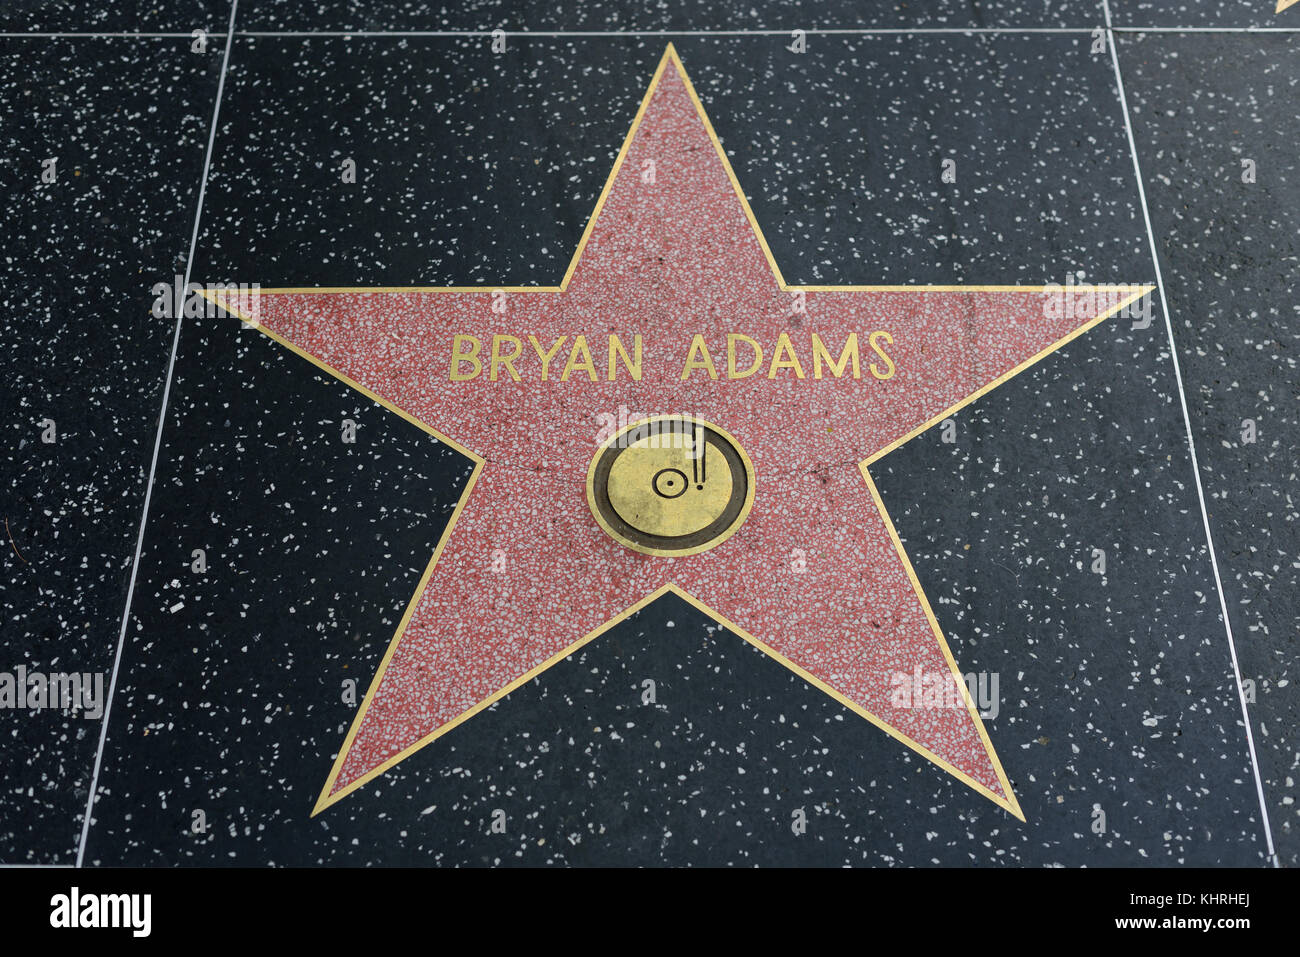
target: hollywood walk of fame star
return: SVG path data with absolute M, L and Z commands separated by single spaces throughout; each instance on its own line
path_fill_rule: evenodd
M 670 590 L 1021 820 L 1024 816 L 869 472 L 869 464 L 1145 294 L 1148 288 L 1091 287 L 1087 310 L 1045 308 L 1046 286 L 791 286 L 784 281 L 681 62 L 670 44 L 659 65 L 569 267 L 559 287 L 264 290 L 257 302 L 260 330 L 473 459 L 473 474 L 376 673 L 312 813 L 319 813 Z M 607 426 L 622 409 L 713 427 L 708 482 L 735 482 L 753 501 L 730 509 L 726 533 L 694 540 L 699 547 L 655 552 L 613 529 L 623 504 L 598 497 L 597 460 L 619 430 Z M 644 474 L 661 500 L 697 494 L 690 459 L 652 461 Z M 936 675 L 957 692 L 947 703 L 899 691 Z

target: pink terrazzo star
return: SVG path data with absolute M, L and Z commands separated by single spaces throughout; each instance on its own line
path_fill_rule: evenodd
M 667 588 L 681 594 L 824 690 L 1018 817 L 1024 817 L 965 690 L 945 706 L 898 694 L 917 674 L 951 676 L 958 672 L 867 472 L 867 464 L 1127 303 L 1115 298 L 1081 316 L 1048 318 L 1042 287 L 788 287 L 779 274 L 672 47 L 668 48 L 562 287 L 530 290 L 307 291 L 264 293 L 259 300 L 261 329 L 482 461 L 357 717 L 315 810 L 315 814 L 511 690 Z M 753 461 L 756 493 L 751 514 L 732 537 L 702 554 L 677 558 L 651 557 L 622 546 L 599 527 L 587 504 L 585 478 L 602 430 L 620 411 L 643 415 L 687 413 L 730 431 Z M 764 349 L 757 372 L 741 379 L 729 376 L 726 334 L 743 333 Z M 813 333 L 837 360 L 851 333 L 861 345 L 859 369 L 814 368 Z M 607 347 L 611 333 L 630 351 L 638 334 L 644 346 L 639 381 L 619 357 L 611 382 Z M 520 355 L 490 378 L 493 336 L 517 337 Z M 703 337 L 717 377 L 690 350 L 696 334 Z M 562 338 L 546 371 L 529 335 L 546 351 Z M 480 343 L 476 357 L 452 364 L 455 335 L 465 355 Z M 743 343 L 735 365 L 748 369 L 754 351 Z M 580 334 L 591 352 L 590 366 L 573 344 Z M 513 340 L 501 339 L 498 353 L 513 353 Z

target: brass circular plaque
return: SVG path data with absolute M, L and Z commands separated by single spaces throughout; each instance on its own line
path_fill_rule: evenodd
M 753 465 L 737 441 L 723 429 L 697 418 L 680 416 L 655 416 L 627 425 L 603 443 L 590 464 L 587 482 L 588 502 L 597 521 L 612 538 L 640 553 L 665 556 L 682 556 L 700 553 L 723 542 L 739 528 L 749 513 L 754 497 Z

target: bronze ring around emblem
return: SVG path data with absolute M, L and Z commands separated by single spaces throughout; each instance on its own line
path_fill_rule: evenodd
M 755 483 L 752 463 L 736 439 L 719 426 L 687 415 L 661 415 L 633 422 L 606 440 L 590 462 L 587 485 L 588 501 L 596 521 L 611 537 L 633 550 L 649 555 L 682 556 L 700 553 L 725 541 L 743 524 L 753 504 Z

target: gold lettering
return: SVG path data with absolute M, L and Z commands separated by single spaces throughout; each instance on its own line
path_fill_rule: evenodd
M 544 352 L 535 336 L 530 334 L 529 339 L 533 347 L 542 361 L 542 373 L 541 377 L 542 381 L 548 381 L 548 375 L 549 363 L 553 359 L 560 349 L 567 336 L 561 336 L 554 343 L 550 350 Z
M 887 371 L 881 372 L 874 361 L 869 366 L 872 375 L 879 380 L 887 380 L 895 374 L 896 367 L 893 361 L 878 344 L 877 339 L 880 339 L 887 343 L 892 344 L 894 340 L 890 334 L 883 330 L 878 330 L 871 333 L 869 337 L 869 343 L 872 349 L 887 364 Z
M 450 381 L 467 381 L 476 377 L 482 372 L 482 363 L 477 357 L 481 349 L 481 342 L 476 337 L 467 335 L 455 335 L 453 339 L 453 348 L 450 367 Z M 468 374 L 460 373 L 460 367 L 461 363 L 470 363 L 473 367 L 473 372 Z M 472 348 L 467 352 L 462 351 L 462 345 L 467 343 L 472 344 Z
M 641 381 L 642 357 L 642 338 L 640 334 L 635 335 L 633 349 L 635 359 L 630 359 L 618 335 L 610 333 L 608 347 L 608 381 L 616 381 L 616 356 L 620 357 L 634 380 Z
M 802 379 L 806 376 L 794 351 L 793 346 L 788 334 L 781 333 L 774 351 L 768 374 L 768 379 L 775 379 L 777 371 L 781 369 L 791 368 L 795 370 L 797 378 Z M 783 354 L 788 355 L 788 359 L 781 359 Z
M 584 335 L 577 335 L 575 339 L 567 362 L 561 375 L 561 381 L 567 381 L 571 372 L 581 369 L 586 369 L 591 382 L 597 381 L 597 375 L 586 340 Z M 583 357 L 581 361 L 576 361 L 580 352 Z
M 732 333 L 727 335 L 728 367 L 728 379 L 740 379 L 745 378 L 757 372 L 762 364 L 763 350 L 760 344 L 752 338 L 742 334 Z M 753 361 L 750 367 L 743 371 L 738 371 L 736 363 L 736 343 L 743 341 L 753 350 Z
M 687 359 L 681 375 L 681 380 L 685 381 L 689 378 L 693 370 L 697 368 L 707 369 L 711 379 L 718 380 L 718 373 L 701 334 L 696 334 L 693 339 Z M 700 358 L 695 358 L 698 352 Z
M 490 366 L 490 381 L 497 381 L 499 368 L 503 367 L 507 370 L 514 381 L 520 381 L 521 377 L 514 367 L 513 361 L 522 354 L 522 343 L 519 338 L 507 335 L 494 335 L 492 341 L 492 352 Z M 507 355 L 501 354 L 500 347 L 507 342 L 513 344 L 513 352 Z
M 836 378 L 842 377 L 851 360 L 854 379 L 860 379 L 860 360 L 858 339 L 856 333 L 849 334 L 838 361 L 834 361 L 819 335 L 814 332 L 811 337 L 813 350 L 814 366 L 814 377 L 819 380 L 823 377 L 822 366 L 825 361 Z

